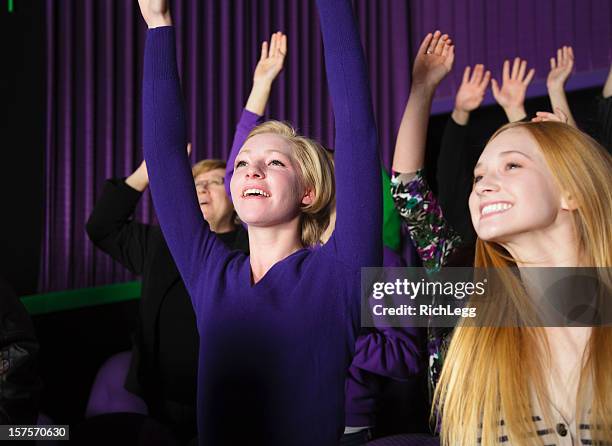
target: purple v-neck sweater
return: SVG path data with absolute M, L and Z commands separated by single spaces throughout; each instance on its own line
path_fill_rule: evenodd
M 336 136 L 337 224 L 333 237 L 322 249 L 301 249 L 275 264 L 257 284 L 252 285 L 249 257 L 239 252 L 232 252 L 211 233 L 199 210 L 186 153 L 186 124 L 176 63 L 174 28 L 166 27 L 150 30 L 147 37 L 143 86 L 143 114 L 144 148 L 156 211 L 167 242 L 192 299 L 201 340 L 198 376 L 198 424 L 200 444 L 333 445 L 340 436 L 344 425 L 344 384 L 359 325 L 360 267 L 381 265 L 381 214 L 381 210 L 380 170 L 371 168 L 379 163 L 376 134 L 364 59 L 349 0 L 322 0 L 318 2 L 323 33 L 328 82 L 335 116 Z

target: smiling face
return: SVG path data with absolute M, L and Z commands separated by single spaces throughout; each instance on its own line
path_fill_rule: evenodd
M 224 183 L 225 170 L 221 168 L 217 168 L 199 174 L 194 179 L 198 201 L 203 215 L 210 225 L 212 229 L 218 228 L 224 230 L 232 226 L 233 214 L 234 209 L 231 201 L 225 192 Z
M 473 225 L 479 238 L 486 241 L 508 242 L 515 236 L 532 231 L 544 230 L 554 224 L 566 207 L 561 193 L 537 143 L 527 130 L 519 128 L 512 128 L 502 132 L 487 144 L 474 170 L 474 186 L 468 201 Z
M 246 141 L 235 161 L 235 167 L 230 186 L 235 208 L 241 220 L 252 226 L 268 227 L 287 222 L 299 216 L 301 204 L 310 204 L 312 197 L 307 192 L 302 180 L 298 163 L 293 154 L 293 149 L 290 143 L 282 136 L 270 133 L 261 133 L 253 136 Z

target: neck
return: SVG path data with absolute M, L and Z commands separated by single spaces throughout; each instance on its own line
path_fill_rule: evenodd
M 541 230 L 531 231 L 515 236 L 510 240 L 501 244 L 512 255 L 518 267 L 576 267 L 583 266 L 583 260 L 579 247 L 577 236 L 572 223 L 570 214 L 561 214 L 553 224 Z
M 249 226 L 248 228 L 250 255 L 250 261 L 253 283 L 257 283 L 269 270 L 275 264 L 297 251 L 303 248 L 299 231 L 299 216 L 286 223 L 277 224 L 272 227 L 261 227 Z
M 236 226 L 233 222 L 232 218 L 228 219 L 225 219 L 217 221 L 208 221 L 209 226 L 211 231 L 215 233 L 220 234 L 227 233 L 236 230 Z

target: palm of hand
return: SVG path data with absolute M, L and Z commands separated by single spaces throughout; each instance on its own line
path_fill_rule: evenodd
M 548 75 L 547 80 L 547 85 L 563 85 L 571 73 L 572 68 L 571 64 L 566 66 L 558 66 L 557 68 L 551 69 Z
M 254 74 L 254 81 L 267 80 L 273 80 L 279 73 L 283 69 L 284 57 L 274 56 L 276 57 L 269 57 L 263 60 L 260 60 L 257 65 Z
M 456 97 L 456 101 L 457 107 L 463 110 L 468 111 L 472 111 L 478 108 L 483 99 L 484 91 L 476 85 L 474 85 L 467 83 L 465 83 L 460 86 L 459 92 L 458 90 Z
M 497 98 L 498 103 L 503 107 L 519 106 L 523 104 L 525 97 L 526 91 L 526 87 L 521 81 L 510 79 L 504 82 Z
M 415 62 L 413 73 L 413 81 L 416 83 L 437 84 L 449 73 L 452 67 L 452 59 L 449 55 L 424 54 L 420 54 Z

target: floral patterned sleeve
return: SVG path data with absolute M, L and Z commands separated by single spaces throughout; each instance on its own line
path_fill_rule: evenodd
M 415 173 L 409 174 L 394 173 L 391 179 L 391 192 L 394 200 L 395 206 L 409 229 L 410 235 L 425 268 L 430 273 L 435 273 L 446 263 L 450 255 L 459 246 L 461 239 L 445 220 L 440 206 L 437 199 L 429 187 L 424 176 L 422 168 Z M 428 383 L 431 403 L 433 400 L 433 394 L 441 372 L 445 356 L 451 338 L 452 328 L 429 326 L 427 332 L 427 346 L 429 355 L 428 374 Z
M 412 174 L 394 173 L 391 179 L 391 191 L 396 208 L 409 229 L 410 235 L 424 266 L 429 272 L 437 272 L 444 264 L 450 255 L 461 242 L 460 236 L 448 225 L 443 216 L 441 207 L 426 181 L 423 168 Z

